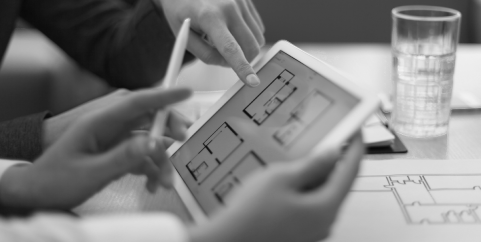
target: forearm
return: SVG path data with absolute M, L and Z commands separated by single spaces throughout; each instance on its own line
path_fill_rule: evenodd
M 47 111 L 42 113 L 36 114 L 7 121 L 0 123 L 0 158 L 14 159 L 31 161 L 38 157 L 43 152 L 43 121 L 48 115 Z
M 110 82 L 113 86 L 133 89 L 131 88 L 148 87 L 157 84 L 164 76 L 168 65 L 175 40 L 175 37 L 158 5 L 153 3 L 154 0 L 144 0 L 137 3 L 129 26 L 122 30 L 124 38 L 117 38 L 119 47 L 111 52 L 107 69 L 107 76 L 116 82 Z M 191 61 L 195 58 L 187 51 L 184 58 L 184 63 Z
M 161 11 L 157 9 L 152 0 L 141 0 L 134 6 L 118 1 L 76 0 L 46 0 L 42 1 L 30 0 L 25 0 L 22 4 L 21 16 L 44 33 L 65 51 L 69 55 L 81 65 L 104 79 L 112 86 L 132 89 L 150 86 L 159 81 L 164 75 L 175 38 Z

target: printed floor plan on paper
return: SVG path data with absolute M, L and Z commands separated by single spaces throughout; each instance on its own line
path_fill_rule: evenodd
M 408 224 L 460 224 L 481 223 L 481 174 L 465 175 L 430 175 L 401 175 L 379 176 L 364 176 L 358 177 L 352 191 L 355 192 L 384 192 L 393 193 Z

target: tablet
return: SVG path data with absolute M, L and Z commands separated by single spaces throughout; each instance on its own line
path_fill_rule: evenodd
M 274 162 L 290 162 L 312 152 L 318 152 L 331 146 L 339 147 L 355 132 L 359 129 L 366 119 L 378 108 L 379 102 L 375 95 L 356 86 L 332 67 L 299 49 L 286 41 L 279 41 L 253 66 L 262 83 L 258 87 L 252 88 L 239 81 L 228 90 L 188 131 L 188 138 L 185 142 L 173 144 L 169 149 L 170 160 L 176 171 L 174 185 L 179 195 L 192 215 L 195 221 L 200 222 L 220 208 L 228 205 L 230 196 L 254 170 L 264 169 Z

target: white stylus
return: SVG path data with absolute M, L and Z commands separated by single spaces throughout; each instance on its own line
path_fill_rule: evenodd
M 171 56 L 166 74 L 160 88 L 166 89 L 166 90 L 175 85 L 183 59 L 190 30 L 190 18 L 184 20 L 184 21 L 177 36 L 176 40 Z M 167 124 L 167 119 L 170 112 L 170 107 L 164 107 L 166 108 L 157 111 L 152 128 L 150 132 L 150 137 L 157 138 L 162 136 L 164 132 L 164 129 Z

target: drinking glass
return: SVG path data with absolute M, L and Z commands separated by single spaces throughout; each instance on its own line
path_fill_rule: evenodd
M 422 138 L 441 136 L 447 133 L 451 111 L 450 106 L 453 87 L 453 79 L 455 67 L 455 55 L 458 42 L 461 18 L 460 12 L 449 8 L 430 6 L 403 6 L 392 9 L 392 35 L 393 77 L 393 109 L 390 126 L 398 133 L 409 137 Z

